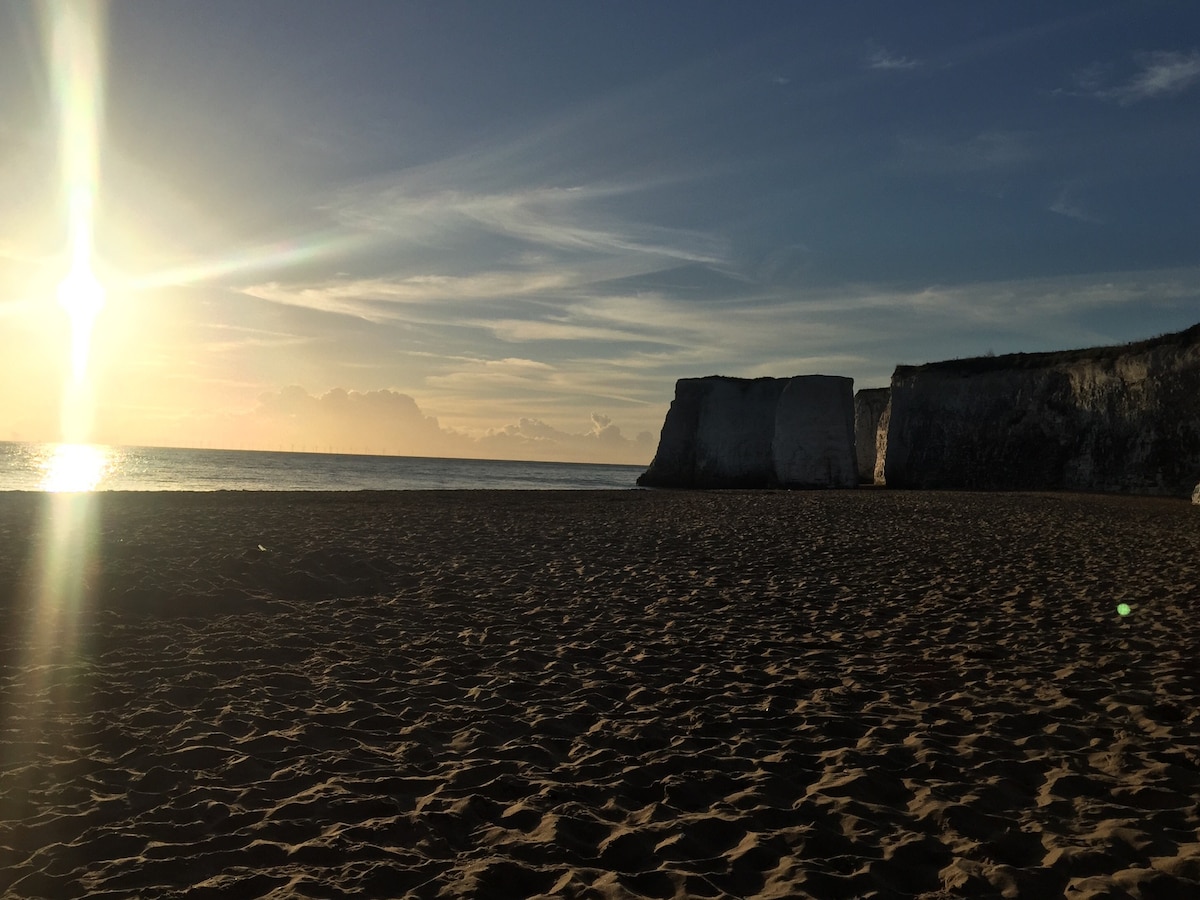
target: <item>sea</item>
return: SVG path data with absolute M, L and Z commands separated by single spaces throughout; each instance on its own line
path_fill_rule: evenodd
M 611 490 L 632 489 L 644 466 L 524 461 L 458 459 L 290 452 L 108 446 L 104 445 L 0 442 L 0 491 L 84 492 L 89 491 L 330 491 L 387 490 Z

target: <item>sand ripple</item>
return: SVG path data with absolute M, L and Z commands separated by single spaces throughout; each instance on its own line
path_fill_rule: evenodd
M 1184 502 L 1056 495 L 855 493 L 427 493 L 324 495 L 105 495 L 96 501 L 93 544 L 57 560 L 85 580 L 69 612 L 38 602 L 51 534 L 39 496 L 0 495 L 4 637 L 0 649 L 0 892 L 13 897 L 162 896 L 1054 897 L 1200 897 L 1200 515 Z

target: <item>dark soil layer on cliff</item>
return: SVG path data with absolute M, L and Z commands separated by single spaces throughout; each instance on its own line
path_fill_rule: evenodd
M 587 493 L 137 494 L 73 498 L 0 494 L 0 594 L 6 626 L 0 639 L 0 895 L 14 897 L 156 896 L 1001 897 L 1200 897 L 1200 511 L 1181 501 L 1070 495 L 870 492 Z
M 1200 345 L 1200 323 L 1183 331 L 1169 333 L 1145 340 L 1126 344 L 1034 353 L 1018 353 L 938 361 L 920 365 L 898 366 L 896 372 L 906 374 L 923 370 L 969 375 L 1011 369 L 1035 369 L 1083 363 L 1113 361 L 1123 356 L 1145 353 L 1154 350 L 1175 348 L 1180 349 Z

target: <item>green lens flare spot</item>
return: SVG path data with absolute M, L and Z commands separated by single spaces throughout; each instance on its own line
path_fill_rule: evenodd
M 1117 612 L 1119 616 L 1124 617 L 1131 615 L 1132 609 L 1128 603 L 1121 603 L 1117 605 Z

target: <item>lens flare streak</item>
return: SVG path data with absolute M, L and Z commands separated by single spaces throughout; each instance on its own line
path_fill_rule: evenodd
M 85 441 L 91 424 L 90 395 L 86 385 L 93 326 L 104 305 L 104 291 L 93 270 L 94 224 L 99 178 L 99 154 L 103 99 L 102 18 L 104 7 L 101 3 L 60 0 L 48 6 L 49 63 L 50 61 L 59 137 L 60 174 L 66 230 L 66 273 L 58 287 L 58 302 L 69 318 L 71 379 L 66 383 L 62 414 L 63 437 L 69 441 Z
M 34 551 L 26 561 L 28 576 L 22 577 L 15 601 L 24 605 L 17 679 L 23 680 L 20 707 L 0 708 L 0 728 L 16 739 L 3 743 L 0 765 L 6 771 L 36 771 L 42 747 L 61 719 L 58 704 L 71 701 L 69 694 L 89 689 L 86 679 L 78 680 L 70 673 L 87 669 L 90 606 L 95 599 L 94 545 L 97 537 L 95 495 L 90 493 L 103 479 L 107 457 L 104 449 L 88 445 L 92 416 L 92 389 L 87 370 L 93 326 L 104 304 L 104 293 L 94 271 L 94 224 L 98 186 L 103 63 L 102 56 L 105 3 L 88 0 L 53 0 L 37 7 L 42 14 L 50 81 L 53 86 L 59 143 L 61 189 L 66 243 L 57 301 L 70 320 L 70 377 L 65 379 L 60 422 L 65 442 L 47 464 L 43 488 L 47 491 L 35 529 Z M 0 807 L 27 802 L 46 788 L 40 781 L 28 793 L 0 792 Z

